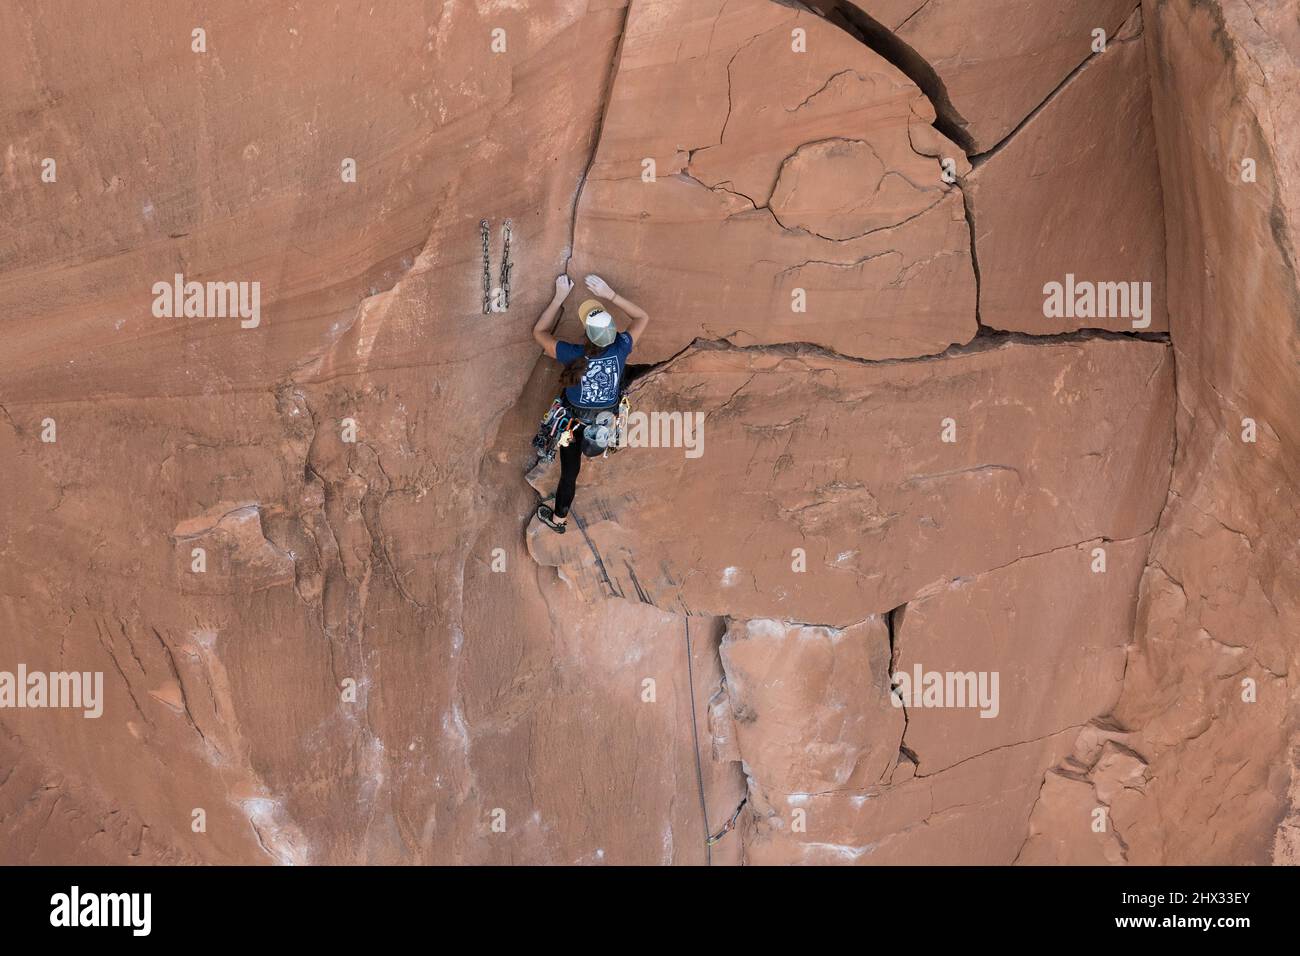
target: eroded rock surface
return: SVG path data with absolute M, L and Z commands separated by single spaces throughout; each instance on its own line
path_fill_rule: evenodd
M 884 617 L 874 614 L 862 622 L 843 629 L 794 625 L 760 619 L 730 625 L 721 646 L 730 718 L 734 726 L 735 744 L 750 779 L 785 793 L 861 788 L 876 784 L 894 769 L 905 714 L 888 700 L 891 653 L 889 632 Z
M 865 364 L 805 349 L 695 349 L 645 377 L 630 390 L 634 407 L 645 413 L 703 414 L 701 455 L 688 447 L 631 449 L 602 463 L 599 484 L 581 490 L 582 533 L 554 536 L 536 521 L 530 527 L 530 551 L 540 563 L 554 565 L 592 597 L 633 596 L 670 610 L 846 625 L 901 604 L 935 581 L 979 573 L 1022 558 L 1097 538 L 1128 539 L 1150 532 L 1165 498 L 1172 445 L 1171 355 L 1167 346 L 1153 342 L 1096 338 L 1060 343 L 1010 340 L 933 360 Z M 676 520 L 682 501 L 692 502 L 693 521 Z M 551 490 L 550 477 L 536 476 L 538 487 Z
M 1081 726 L 1114 707 L 1124 674 L 1126 648 L 1131 639 L 1137 591 L 1151 537 L 1146 535 L 1124 541 L 1095 540 L 1022 560 L 971 578 L 952 580 L 911 601 L 897 617 L 895 670 L 902 673 L 999 674 L 991 694 L 981 697 L 982 688 L 963 676 L 964 707 L 909 707 L 906 743 L 925 774 L 942 770 L 974 755 Z
M 1106 806 L 1129 863 L 1294 862 L 1296 788 L 1294 763 L 1296 644 L 1300 589 L 1296 576 L 1297 331 L 1300 295 L 1295 266 L 1300 162 L 1294 132 L 1283 118 L 1296 113 L 1300 43 L 1292 5 L 1281 1 L 1244 4 L 1171 0 L 1142 4 L 1169 235 L 1171 333 L 1178 359 L 1178 452 L 1171 489 L 1142 585 L 1135 638 L 1121 696 L 1112 714 L 1127 747 L 1148 766 L 1144 788 L 1120 790 L 1122 801 L 1105 795 L 1098 768 L 1087 773 L 1096 798 L 1068 812 L 1045 788 L 1042 815 L 1069 820 L 1076 834 L 1080 812 Z M 1076 843 L 1059 844 L 1035 859 L 1070 862 L 1086 851 Z
M 746 861 L 753 864 L 914 865 L 924 863 L 1010 864 L 1021 850 L 1029 809 L 1039 792 L 1042 768 L 1051 766 L 1071 749 L 1072 731 L 982 754 L 933 776 L 911 778 L 878 792 L 795 794 L 775 795 L 769 803 L 755 798 L 750 831 L 746 835 Z
M 745 344 L 803 341 L 869 359 L 933 354 L 973 338 L 975 284 L 961 192 L 943 179 L 939 154 L 961 154 L 932 128 L 933 107 L 914 83 L 877 54 L 818 16 L 761 0 L 661 0 L 632 6 L 598 148 L 577 209 L 574 272 L 597 271 L 616 285 L 655 290 L 656 320 L 636 350 L 639 361 L 665 360 L 699 337 Z M 794 30 L 806 33 L 807 52 L 792 50 Z
M 961 183 L 969 201 L 980 268 L 980 315 L 983 325 L 1043 335 L 1083 328 L 1154 332 L 1167 330 L 1164 219 L 1140 13 L 1136 13 L 1100 54 L 1085 62 L 1005 146 L 984 157 Z M 1053 282 L 1063 289 L 1058 303 L 1044 292 Z M 1079 290 L 1067 298 L 1066 288 Z
M 819 0 L 808 9 L 766 0 L 601 0 L 389 10 L 368 3 L 258 12 L 267 28 L 249 34 L 240 15 L 137 0 L 86 34 L 59 4 L 9 6 L 0 15 L 3 156 L 0 300 L 10 347 L 0 357 L 0 669 L 102 671 L 104 716 L 61 710 L 0 710 L 0 863 L 1234 863 L 1297 859 L 1294 676 L 1297 626 L 1295 317 L 1297 26 L 1285 0 L 1176 0 L 1087 3 L 997 0 L 975 17 L 957 0 Z M 557 387 L 528 330 L 563 269 L 598 273 L 653 312 L 631 400 L 676 447 L 631 448 L 584 466 L 571 532 L 559 537 L 529 518 L 556 475 L 533 466 L 528 440 Z M 1069 272 L 1092 281 L 1153 281 L 1152 323 L 1045 320 L 1041 287 Z M 185 278 L 261 282 L 261 320 L 154 317 L 153 283 Z M 899 674 L 973 675 L 974 703 L 903 696 Z M 485 312 L 480 220 L 489 220 L 489 311 Z M 510 297 L 501 290 L 505 220 L 511 220 Z M 194 24 L 206 25 L 207 50 L 190 49 Z
M 1086 4 L 1053 0 L 986 0 L 976 10 L 962 0 L 844 0 L 836 9 L 851 16 L 856 11 L 867 14 L 900 49 L 901 56 L 918 61 L 934 78 L 932 93 L 945 102 L 950 121 L 970 153 L 983 153 L 1002 142 L 1094 51 L 1095 29 L 1112 38 L 1136 6 L 1131 0 L 1098 0 Z
M 576 190 L 590 158 L 626 4 L 597 2 L 502 9 L 494 20 L 465 4 L 407 22 L 356 3 L 331 14 L 278 12 L 254 45 L 222 19 L 207 20 L 208 58 L 188 52 L 194 13 L 142 5 L 79 42 L 52 8 L 10 9 L 6 42 L 32 41 L 21 56 L 5 56 L 13 83 L 4 189 L 19 213 L 22 259 L 6 273 L 3 293 L 15 348 L 5 351 L 0 435 L 16 492 L 4 501 L 3 665 L 105 672 L 105 715 L 97 721 L 35 711 L 3 713 L 7 751 L 20 754 L 3 790 L 5 861 L 357 862 L 522 860 L 702 863 L 706 855 L 699 802 L 676 797 L 697 788 L 682 621 L 652 610 L 592 614 L 588 643 L 622 647 L 617 661 L 598 662 L 549 640 L 553 625 L 569 639 L 582 631 L 580 615 L 530 571 L 518 523 L 532 496 L 520 478 L 535 411 L 525 407 L 509 445 L 517 503 L 492 533 L 500 496 L 478 481 L 486 450 L 537 358 L 528 330 L 568 252 Z M 235 319 L 158 320 L 150 314 L 151 284 L 181 269 L 190 277 L 262 280 L 262 325 L 241 332 Z M 479 218 L 490 220 L 493 285 L 501 263 L 501 224 L 512 217 L 515 286 L 508 313 L 482 314 Z M 739 801 L 732 764 L 707 764 L 710 819 L 725 820 Z M 701 624 L 697 693 L 704 720 L 718 631 Z M 643 743 L 610 760 L 605 736 L 587 732 L 596 716 Z M 501 654 L 505 607 L 514 607 L 532 655 Z M 119 134 L 152 110 L 164 149 Z M 190 551 L 208 543 L 210 570 L 199 587 Z M 664 626 L 657 664 L 635 641 Z M 508 29 L 508 53 L 491 57 L 489 26 Z M 58 183 L 41 183 L 39 157 L 58 157 Z M 476 578 L 501 548 L 511 573 Z M 148 37 L 127 42 L 125 20 L 151 25 Z M 357 159 L 357 183 L 340 181 L 343 158 Z M 345 84 L 313 82 L 308 60 Z M 40 441 L 46 416 L 57 420 L 57 442 Z M 640 699 L 646 678 L 657 679 L 656 704 Z M 192 809 L 206 811 L 206 832 L 192 831 Z M 558 676 L 576 665 L 580 674 L 564 693 Z M 90 120 L 95 113 L 120 117 L 112 129 Z M 539 779 L 555 799 L 529 797 Z

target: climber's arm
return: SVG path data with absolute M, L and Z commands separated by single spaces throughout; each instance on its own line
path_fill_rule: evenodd
M 634 343 L 641 336 L 649 321 L 649 314 L 634 303 L 616 293 L 608 283 L 600 277 L 593 274 L 586 277 L 586 283 L 589 289 L 596 295 L 607 299 L 634 320 L 627 331 Z
M 533 330 L 533 337 L 549 357 L 556 358 L 556 350 L 557 340 L 552 333 L 557 315 L 564 300 L 573 286 L 572 281 L 565 275 L 560 275 L 555 282 L 555 294 L 552 301 L 540 315 Z
M 624 297 L 616 294 L 611 301 L 626 313 L 633 320 L 628 330 L 634 344 L 641 336 L 650 320 L 649 314 L 637 305 Z

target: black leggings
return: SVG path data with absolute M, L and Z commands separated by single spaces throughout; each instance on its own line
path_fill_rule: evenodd
M 554 513 L 557 517 L 567 517 L 576 492 L 576 484 L 582 461 L 582 428 L 575 429 L 572 439 L 568 445 L 559 449 L 559 455 L 561 463 L 561 475 L 555 496 Z

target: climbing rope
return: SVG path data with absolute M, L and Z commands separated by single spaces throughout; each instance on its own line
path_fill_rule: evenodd
M 482 251 L 482 265 L 483 297 L 482 310 L 483 314 L 491 313 L 491 284 L 489 238 L 489 224 L 487 219 L 482 219 L 480 224 Z
M 696 701 L 693 677 L 692 652 L 689 617 L 685 622 L 689 701 L 691 716 L 698 792 L 706 843 L 706 865 L 712 866 L 711 851 L 715 841 L 711 837 L 708 822 L 702 768 L 699 745 L 698 724 L 696 714 Z

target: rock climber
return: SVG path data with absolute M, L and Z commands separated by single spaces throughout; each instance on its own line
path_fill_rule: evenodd
M 561 305 L 575 284 L 566 274 L 555 279 L 555 296 L 534 325 L 533 336 L 546 354 L 565 365 L 560 377 L 562 391 L 547 421 L 567 421 L 569 426 L 559 443 L 561 474 L 552 505 L 542 504 L 537 511 L 539 519 L 559 534 L 566 531 L 568 514 L 573 500 L 585 444 L 588 454 L 594 454 L 583 433 L 596 427 L 597 416 L 602 412 L 611 412 L 619 407 L 627 358 L 649 322 L 649 315 L 637 305 L 619 295 L 598 275 L 586 275 L 585 284 L 591 293 L 619 308 L 633 320 L 626 331 L 619 332 L 612 316 L 598 299 L 586 299 L 579 308 L 579 318 L 585 330 L 587 342 L 582 345 L 558 340 L 551 332 Z

